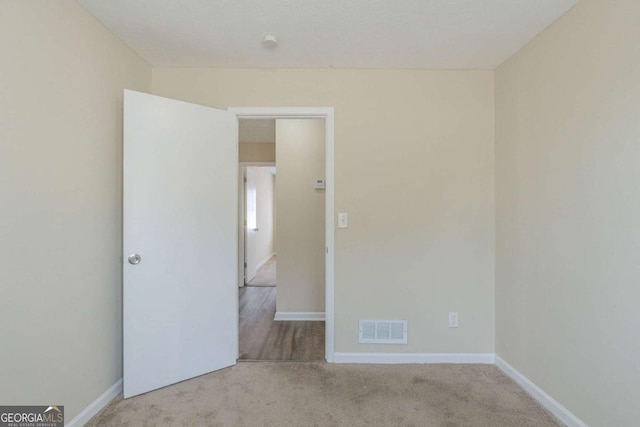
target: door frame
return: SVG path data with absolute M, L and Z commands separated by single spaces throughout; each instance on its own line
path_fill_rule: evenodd
M 335 341 L 335 320 L 334 316 L 335 294 L 334 282 L 335 260 L 334 197 L 334 107 L 229 107 L 227 111 L 234 113 L 238 119 L 287 119 L 316 118 L 325 119 L 325 234 L 325 358 L 327 362 L 334 363 Z
M 245 286 L 245 271 L 244 267 L 245 257 L 245 229 L 244 222 L 246 218 L 246 212 L 245 208 L 246 200 L 244 181 L 245 172 L 247 167 L 276 167 L 276 162 L 239 162 L 238 190 L 239 194 L 238 203 L 238 224 L 239 226 L 238 231 L 239 235 L 238 248 L 238 287 L 240 288 Z

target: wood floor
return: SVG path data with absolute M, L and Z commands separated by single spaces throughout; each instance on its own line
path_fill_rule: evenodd
M 245 286 L 239 291 L 240 321 L 240 335 L 239 339 L 240 351 L 239 360 L 269 360 L 310 361 L 324 360 L 324 353 L 325 327 L 324 322 L 316 321 L 274 321 L 276 306 L 276 287 L 257 287 Z

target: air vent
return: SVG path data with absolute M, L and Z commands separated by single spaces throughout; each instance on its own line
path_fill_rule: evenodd
M 407 344 L 407 320 L 359 320 L 359 343 L 390 344 Z

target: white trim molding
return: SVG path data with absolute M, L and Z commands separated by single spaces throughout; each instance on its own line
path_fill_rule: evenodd
M 274 321 L 325 321 L 325 312 L 276 312 L 275 315 Z
M 71 420 L 65 424 L 68 427 L 79 427 L 83 426 L 103 409 L 116 397 L 122 392 L 123 384 L 123 380 L 120 379 L 94 401 L 90 404 Z
M 329 363 L 334 362 L 335 342 L 335 326 L 334 322 L 335 290 L 334 276 L 335 266 L 334 201 L 335 186 L 334 179 L 334 107 L 228 107 L 228 111 L 234 113 L 240 119 L 275 119 L 298 118 L 320 118 L 325 120 L 325 178 L 326 182 L 325 195 L 325 243 L 326 247 L 325 264 L 325 358 Z
M 340 353 L 336 352 L 334 362 L 337 363 L 350 363 L 373 364 L 494 364 L 494 354 L 490 353 Z
M 512 379 L 526 391 L 537 401 L 557 418 L 562 423 L 569 427 L 589 427 L 581 420 L 530 380 L 500 357 L 495 355 L 495 365 L 502 371 Z

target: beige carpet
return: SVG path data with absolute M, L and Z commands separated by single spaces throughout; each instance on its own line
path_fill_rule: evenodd
M 118 398 L 86 425 L 91 426 L 351 426 L 428 426 L 456 427 L 460 426 L 489 427 L 507 426 L 511 427 L 554 426 L 560 425 L 523 390 L 493 365 L 344 365 L 320 363 L 271 362 L 244 362 L 232 367 L 126 400 Z
M 276 282 L 277 266 L 276 256 L 273 256 L 260 268 L 257 271 L 256 276 L 246 285 L 253 286 L 276 286 Z

